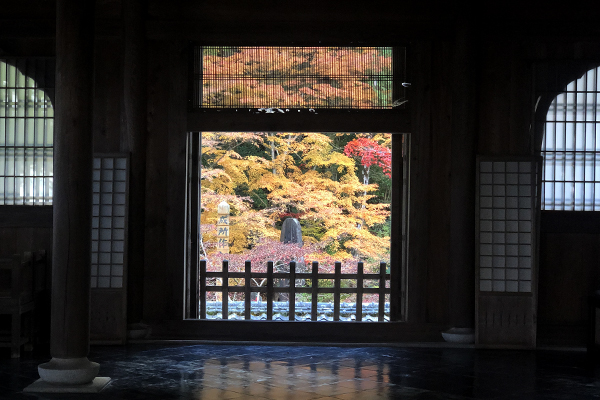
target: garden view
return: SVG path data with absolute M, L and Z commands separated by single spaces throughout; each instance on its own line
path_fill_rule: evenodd
M 381 260 L 389 264 L 390 242 L 391 166 L 391 135 L 380 133 L 266 132 L 203 132 L 201 164 L 201 221 L 200 258 L 207 260 L 207 271 L 220 271 L 223 259 L 229 260 L 229 271 L 243 271 L 245 260 L 252 261 L 252 271 L 266 271 L 266 261 L 274 261 L 275 271 L 289 271 L 289 261 L 296 261 L 298 272 L 309 271 L 311 261 L 319 261 L 319 272 L 333 272 L 335 260 L 342 262 L 342 273 L 356 273 L 358 261 L 364 262 L 365 273 L 378 273 Z M 382 78 L 391 68 L 391 48 L 204 48 L 202 101 L 204 106 L 235 107 L 323 107 L 376 108 L 391 106 L 391 83 Z M 229 254 L 222 254 L 217 248 L 217 206 L 224 201 L 230 205 Z M 288 218 L 298 219 L 302 230 L 302 243 L 282 243 L 280 239 L 282 223 Z M 356 294 L 341 295 L 344 302 L 355 302 Z M 364 294 L 364 302 L 377 301 L 377 294 Z M 252 286 L 265 286 L 264 279 L 253 279 Z M 330 301 L 331 294 L 321 294 L 318 301 Z M 217 300 L 217 292 L 209 292 L 207 300 Z M 244 293 L 230 293 L 230 300 L 234 301 Z M 303 301 L 308 294 L 298 294 L 297 300 Z M 353 285 L 352 280 L 344 280 L 346 285 Z M 327 286 L 329 282 L 319 282 L 319 286 Z M 230 285 L 240 284 L 233 280 Z

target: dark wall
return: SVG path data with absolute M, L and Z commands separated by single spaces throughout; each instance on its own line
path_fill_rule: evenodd
M 411 66 L 411 121 L 412 131 L 410 135 L 410 177 L 408 275 L 408 305 L 407 318 L 410 322 L 448 324 L 448 285 L 450 217 L 450 182 L 449 178 L 451 150 L 451 92 L 449 76 L 451 72 L 451 41 L 416 41 L 411 46 L 408 62 Z
M 532 81 L 532 61 L 525 59 L 527 55 L 519 39 L 510 38 L 492 38 L 481 43 L 480 52 L 480 66 L 479 77 L 480 83 L 479 106 L 479 136 L 478 153 L 482 155 L 531 155 L 532 144 L 531 139 Z
M 121 151 L 123 94 L 123 63 L 122 44 L 120 38 L 116 37 L 97 37 L 94 52 L 94 62 L 95 66 L 94 81 L 93 126 L 93 143 L 94 153 L 115 153 Z
M 594 212 L 567 213 L 556 211 L 543 211 L 542 216 L 540 238 L 541 242 L 540 251 L 538 337 L 541 344 L 550 345 L 584 345 L 586 341 L 586 332 L 588 320 L 588 296 L 600 288 L 600 217 Z
M 44 250 L 51 251 L 52 241 L 52 206 L 37 207 L 33 210 L 28 206 L 0 206 L 0 255 L 6 256 L 27 251 Z
M 179 319 L 183 318 L 183 290 L 184 240 L 186 165 L 186 122 L 187 100 L 187 44 L 182 41 L 159 41 L 151 40 L 148 45 L 148 136 L 147 155 L 146 242 L 144 286 L 144 318 L 148 320 Z

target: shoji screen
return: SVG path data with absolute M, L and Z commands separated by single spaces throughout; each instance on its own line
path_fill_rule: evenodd
M 477 322 L 476 339 L 478 344 L 487 345 L 513 345 L 529 347 L 535 346 L 535 315 L 537 292 L 536 266 L 537 262 L 537 233 L 539 202 L 540 159 L 519 157 L 479 157 L 477 168 L 477 261 L 476 287 L 477 297 Z
M 126 271 L 127 249 L 128 175 L 128 156 L 120 154 L 96 154 L 93 161 L 93 200 L 92 223 L 91 297 L 91 338 L 96 341 L 124 343 L 126 336 Z

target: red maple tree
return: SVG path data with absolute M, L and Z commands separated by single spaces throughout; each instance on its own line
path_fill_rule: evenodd
M 344 148 L 344 154 L 349 157 L 356 157 L 360 159 L 360 162 L 363 167 L 363 184 L 369 185 L 369 179 L 370 167 L 373 165 L 377 165 L 382 168 L 385 175 L 389 178 L 391 178 L 391 149 L 388 148 L 381 145 L 373 139 L 365 137 L 360 137 L 348 142 Z

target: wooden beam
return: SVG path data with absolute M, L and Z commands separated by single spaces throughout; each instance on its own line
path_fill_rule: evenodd
M 288 112 L 282 113 L 268 113 L 256 111 L 242 111 L 226 110 L 220 111 L 214 110 L 189 112 L 187 116 L 187 128 L 188 132 L 203 131 L 250 131 L 293 132 L 299 131 L 312 132 L 381 132 L 410 133 L 410 120 L 407 110 L 388 112 L 383 111 L 365 112 L 352 111 L 348 112 L 326 111 L 292 110 Z

